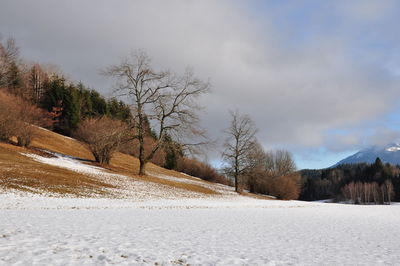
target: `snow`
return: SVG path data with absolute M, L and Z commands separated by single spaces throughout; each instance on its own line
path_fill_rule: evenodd
M 109 172 L 105 169 L 86 164 L 76 158 L 56 154 L 51 158 L 30 154 L 24 154 L 40 162 L 76 171 L 117 186 L 117 188 L 104 188 L 112 195 L 107 198 L 92 197 L 80 198 L 48 194 L 34 194 L 9 190 L 0 192 L 0 265 L 232 265 L 397 265 L 400 260 L 400 205 L 381 206 L 366 206 L 317 202 L 266 200 L 240 196 L 232 192 L 232 188 L 222 185 L 216 185 L 189 177 L 183 178 L 161 175 L 156 177 L 177 182 L 200 185 L 218 191 L 220 195 L 208 196 L 159 184 L 137 180 L 130 177 Z
M 156 200 L 148 202 L 139 202 L 126 199 L 101 199 L 55 198 L 29 194 L 4 193 L 0 197 L 0 265 L 187 265 L 381 265 L 396 265 L 400 259 L 400 244 L 398 240 L 400 236 L 400 206 L 363 206 L 291 201 L 261 200 L 239 197 L 235 200 L 214 199 Z
M 171 176 L 159 174 L 151 174 L 154 176 L 158 178 L 172 181 L 184 183 L 189 184 L 199 185 L 206 188 L 213 190 L 219 193 L 234 195 L 235 195 L 233 187 L 231 187 L 224 185 L 216 183 L 206 183 L 201 181 L 201 179 L 193 177 L 186 175 L 191 178 L 189 179 L 179 178 Z
M 363 152 L 358 152 L 355 156 L 355 158 L 360 158 L 365 155 L 364 154 Z
M 57 153 L 51 153 L 53 157 L 44 157 L 36 154 L 26 153 L 21 153 L 24 155 L 42 163 L 66 169 L 90 176 L 100 181 L 118 187 L 116 188 L 112 188 L 104 187 L 103 190 L 113 196 L 121 198 L 132 198 L 136 200 L 148 200 L 160 198 L 167 199 L 198 197 L 204 197 L 204 195 L 200 193 L 190 192 L 186 190 L 160 184 L 149 182 L 147 182 L 124 175 L 112 173 L 103 168 L 86 164 L 77 158 Z M 188 179 L 181 178 L 177 181 L 184 182 Z M 202 184 L 205 182 L 197 181 L 198 184 Z M 233 189 L 227 186 L 226 190 Z
M 155 198 L 146 200 L 131 198 L 87 198 L 65 197 L 58 197 L 26 193 L 22 192 L 12 191 L 0 193 L 0 210 L 12 210 L 51 209 L 55 210 L 64 209 L 153 209 L 158 209 L 169 208 L 167 209 L 198 208 L 208 209 L 215 208 L 281 208 L 289 208 L 313 206 L 317 206 L 316 204 L 307 202 L 299 201 L 260 200 L 255 198 L 239 196 L 233 197 L 226 197 L 222 196 L 205 198 L 189 198 L 159 199 Z
M 395 147 L 397 146 L 393 147 L 390 147 L 385 150 L 391 152 L 399 151 L 400 149 L 400 147 Z

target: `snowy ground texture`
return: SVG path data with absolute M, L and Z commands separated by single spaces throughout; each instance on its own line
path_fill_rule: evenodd
M 0 265 L 203 265 L 400 265 L 400 206 L 363 206 L 250 199 L 243 197 L 230 201 L 223 199 L 156 200 L 147 202 L 137 202 L 126 199 L 102 199 L 50 198 L 42 196 L 9 193 L 0 195 Z
M 30 194 L 14 191 L 0 191 L 0 265 L 232 265 L 400 265 L 400 205 L 384 206 L 363 206 L 293 201 L 265 200 L 240 196 L 233 192 L 231 187 L 210 184 L 191 178 L 187 179 L 161 175 L 157 178 L 204 186 L 220 194 L 208 196 L 186 190 L 143 181 L 108 172 L 104 169 L 88 165 L 74 158 L 58 154 L 51 158 L 30 154 L 24 154 L 40 162 L 76 171 L 116 186 L 112 189 L 104 188 L 114 197 L 102 198 L 77 198 L 46 194 Z

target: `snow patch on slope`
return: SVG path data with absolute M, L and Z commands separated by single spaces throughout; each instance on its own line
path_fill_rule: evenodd
M 152 182 L 147 182 L 127 176 L 119 174 L 110 173 L 106 169 L 99 167 L 85 164 L 77 158 L 56 153 L 50 153 L 55 157 L 48 158 L 36 154 L 22 153 L 24 155 L 42 163 L 66 169 L 87 175 L 102 182 L 116 186 L 116 188 L 111 188 L 105 187 L 101 189 L 114 197 L 121 198 L 130 198 L 141 201 L 155 199 L 173 199 L 183 197 L 183 198 L 198 197 L 204 197 L 204 194 L 193 192 L 178 188 Z

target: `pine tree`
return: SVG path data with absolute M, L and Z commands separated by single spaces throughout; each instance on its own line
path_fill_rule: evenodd
M 19 95 L 20 93 L 19 89 L 21 88 L 22 83 L 22 79 L 21 74 L 19 68 L 15 62 L 12 62 L 8 71 L 7 76 L 7 83 L 6 85 L 12 94 Z
M 77 129 L 81 121 L 81 100 L 79 96 L 78 90 L 72 85 L 69 85 L 65 92 L 64 112 L 65 111 L 63 114 L 64 121 L 65 121 L 63 130 L 65 134 L 70 135 L 73 131 Z
M 167 136 L 166 134 L 164 144 L 165 142 L 164 149 L 166 153 L 165 158 L 165 163 L 164 167 L 168 169 L 176 169 L 177 167 L 179 158 L 183 156 L 183 152 L 181 147 L 179 144 L 172 140 L 172 139 L 168 134 Z

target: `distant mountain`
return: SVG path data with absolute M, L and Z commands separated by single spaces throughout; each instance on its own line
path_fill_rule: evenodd
M 376 146 L 364 149 L 340 161 L 332 167 L 342 164 L 366 163 L 373 163 L 378 156 L 382 162 L 391 164 L 400 165 L 400 144 L 394 143 L 382 147 Z

